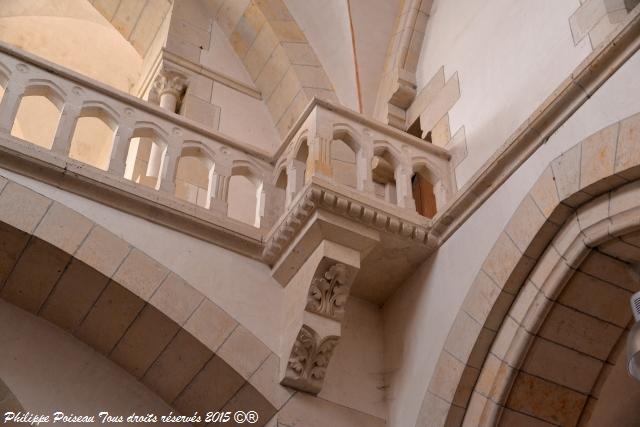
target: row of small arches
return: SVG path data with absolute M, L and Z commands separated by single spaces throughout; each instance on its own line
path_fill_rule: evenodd
M 20 100 L 11 130 L 12 136 L 49 150 L 52 148 L 60 120 L 64 102 L 61 96 L 49 86 L 41 85 L 33 85 L 26 88 Z M 84 163 L 105 171 L 109 169 L 118 123 L 114 116 L 101 107 L 85 106 L 79 112 L 72 135 L 68 154 L 70 158 Z M 212 193 L 212 183 L 215 166 L 212 156 L 205 150 L 196 146 L 186 146 L 181 151 L 175 175 L 175 196 L 181 199 L 205 208 L 210 208 Z M 160 158 L 165 159 L 166 146 L 159 134 L 148 129 L 137 129 L 130 140 L 125 165 L 124 178 L 150 188 L 158 189 L 162 178 L 162 172 L 158 163 L 153 161 L 151 154 L 155 150 L 162 151 Z M 260 188 L 260 183 L 256 173 L 245 168 L 240 168 L 230 177 L 227 203 L 228 207 L 227 216 L 256 227 L 260 227 L 260 220 L 258 203 L 260 199 L 257 195 Z M 0 100 L 4 94 L 4 84 L 0 84 Z

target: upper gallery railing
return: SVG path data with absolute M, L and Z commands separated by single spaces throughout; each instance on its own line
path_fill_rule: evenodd
M 218 237 L 225 234 L 223 245 L 255 257 L 260 258 L 262 242 L 274 225 L 281 222 L 299 194 L 314 177 L 318 177 L 345 191 L 354 193 L 380 208 L 412 215 L 416 221 L 429 225 L 429 220 L 418 217 L 412 191 L 412 181 L 417 173 L 431 184 L 436 206 L 443 206 L 456 189 L 448 152 L 388 126 L 370 120 L 356 112 L 315 99 L 310 103 L 275 154 L 267 153 L 182 117 L 5 44 L 0 44 L 0 85 L 5 89 L 0 105 L 0 147 L 4 155 L 0 163 L 5 168 L 24 171 L 26 162 L 41 165 L 40 169 L 29 167 L 28 174 L 51 178 L 51 174 L 36 171 L 47 167 L 63 171 L 66 181 L 80 180 L 84 185 L 66 184 L 69 189 L 180 229 L 189 221 L 197 222 L 197 227 L 185 230 L 200 237 L 216 240 L 201 231 L 209 227 Z M 25 96 L 44 96 L 59 108 L 60 118 L 50 147 L 32 144 L 11 134 L 21 102 Z M 99 118 L 114 131 L 108 160 L 102 169 L 73 154 L 74 133 L 79 120 L 88 117 Z M 206 202 L 196 205 L 176 197 L 176 175 L 181 157 L 194 155 L 202 159 L 209 172 Z M 154 159 L 147 159 L 150 169 L 156 168 L 157 180 L 152 186 L 132 181 L 130 176 L 126 178 L 127 158 L 132 162 L 131 141 L 136 138 L 150 139 L 162 153 L 154 167 Z M 229 184 L 232 176 L 245 176 L 257 189 L 246 203 L 256 207 L 254 224 L 246 224 L 229 217 Z M 164 214 L 151 213 L 150 204 L 160 208 Z

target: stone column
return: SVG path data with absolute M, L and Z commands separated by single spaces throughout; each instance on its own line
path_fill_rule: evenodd
M 21 79 L 12 76 L 6 88 L 0 104 L 0 131 L 3 132 L 10 133 L 12 129 L 19 105 L 25 89 L 25 82 Z
M 287 209 L 299 191 L 304 187 L 305 183 L 306 163 L 292 158 L 287 164 L 286 170 L 287 176 L 287 185 L 285 199 L 285 209 Z
M 158 101 L 160 107 L 172 113 L 176 113 L 179 102 L 187 87 L 187 79 L 185 75 L 176 71 L 170 70 L 161 70 L 156 76 L 151 88 L 150 99 L 154 99 Z M 146 174 L 147 176 L 157 178 L 161 168 L 163 148 L 158 144 L 152 144 Z
M 360 148 L 356 155 L 356 163 L 357 189 L 368 194 L 373 195 L 375 191 L 372 174 L 372 164 L 374 156 L 373 145 L 371 141 L 367 139 L 361 142 Z
M 403 164 L 397 167 L 394 172 L 395 182 L 396 186 L 397 204 L 400 207 L 411 211 L 415 211 L 415 201 L 413 197 L 411 179 L 413 174 L 411 167 Z
M 229 184 L 231 176 L 231 166 L 229 165 L 219 163 L 215 163 L 210 185 L 211 192 L 210 197 L 210 204 L 209 209 L 226 217 L 228 213 L 228 196 Z

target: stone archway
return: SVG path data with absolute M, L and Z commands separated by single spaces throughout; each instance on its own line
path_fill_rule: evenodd
M 636 115 L 603 129 L 578 144 L 551 163 L 528 193 L 499 237 L 473 283 L 451 329 L 424 398 L 417 425 L 444 426 L 541 425 L 589 425 L 589 418 L 597 404 L 599 393 L 624 342 L 625 330 L 631 319 L 628 304 L 629 295 L 640 288 L 640 280 L 628 266 L 640 261 L 640 115 Z
M 0 176 L 0 298 L 44 319 L 67 331 L 116 363 L 184 415 L 212 411 L 251 408 L 260 414 L 260 425 L 266 424 L 291 396 L 291 392 L 278 384 L 279 359 L 254 335 L 180 277 L 119 237 L 65 206 Z

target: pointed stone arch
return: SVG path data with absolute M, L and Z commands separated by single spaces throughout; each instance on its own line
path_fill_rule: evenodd
M 255 336 L 232 317 L 179 276 L 124 240 L 71 209 L 8 179 L 0 177 L 0 233 L 3 243 L 0 247 L 0 298 L 53 323 L 106 356 L 144 384 L 183 414 L 250 407 L 258 412 L 263 426 L 284 404 L 292 393 L 278 384 L 279 358 Z
M 470 288 L 446 340 L 423 400 L 416 426 L 475 426 L 518 425 L 529 422 L 533 425 L 587 425 L 614 357 L 619 352 L 632 316 L 627 305 L 631 293 L 640 289 L 639 279 L 630 273 L 628 264 L 640 262 L 640 157 L 640 118 L 638 114 L 607 127 L 587 138 L 551 162 L 525 197 L 492 248 Z

